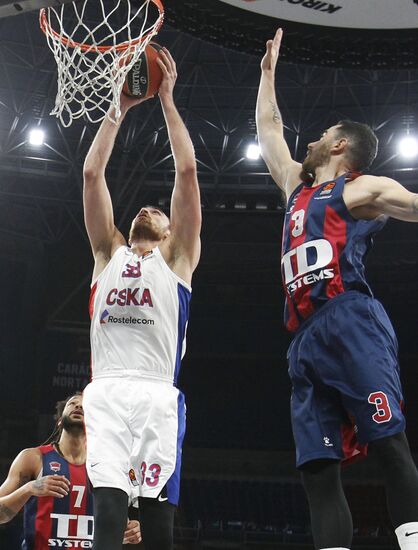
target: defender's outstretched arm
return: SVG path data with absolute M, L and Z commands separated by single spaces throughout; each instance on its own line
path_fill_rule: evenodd
M 360 212 L 365 212 L 371 217 L 375 217 L 383 214 L 403 221 L 418 222 L 418 194 L 409 191 L 395 180 L 385 177 L 365 175 L 360 177 L 351 184 L 347 184 L 343 196 L 347 206 L 351 209 L 358 208 Z
M 275 71 L 283 33 L 282 29 L 278 29 L 273 40 L 269 40 L 266 45 L 266 53 L 261 62 L 261 74 L 256 107 L 256 119 L 258 138 L 261 150 L 261 154 L 267 165 L 271 175 L 279 187 L 289 196 L 293 190 L 300 182 L 301 165 L 293 160 L 286 142 L 284 138 L 282 118 L 277 103 L 275 88 Z

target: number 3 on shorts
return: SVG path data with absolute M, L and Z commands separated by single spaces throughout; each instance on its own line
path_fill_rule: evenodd
M 152 464 L 149 466 L 144 462 L 142 462 L 141 467 L 141 483 L 143 486 L 144 482 L 150 487 L 154 487 L 158 484 L 161 471 L 161 467 L 157 464 Z
M 372 416 L 373 421 L 377 423 L 381 423 L 388 422 L 392 418 L 392 414 L 389 403 L 385 392 L 378 391 L 370 394 L 368 398 L 368 402 L 376 406 L 376 412 Z

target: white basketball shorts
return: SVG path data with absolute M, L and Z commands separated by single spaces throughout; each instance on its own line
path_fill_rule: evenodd
M 183 394 L 175 387 L 165 382 L 144 380 L 138 377 L 116 378 L 109 377 L 92 381 L 84 390 L 83 399 L 87 441 L 87 471 L 93 487 L 107 487 L 123 489 L 133 501 L 139 496 L 167 500 L 177 506 L 179 495 L 181 456 L 181 448 L 185 431 L 185 406 Z M 164 497 L 160 493 L 165 486 Z

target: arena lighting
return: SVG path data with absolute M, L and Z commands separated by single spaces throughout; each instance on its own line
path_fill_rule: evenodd
M 414 137 L 409 135 L 399 140 L 398 151 L 401 156 L 405 158 L 412 158 L 418 156 L 418 140 Z
M 246 157 L 251 160 L 258 160 L 260 156 L 260 148 L 257 144 L 253 143 L 249 145 L 248 146 L 246 152 Z
M 28 141 L 30 145 L 39 146 L 43 145 L 45 136 L 44 131 L 39 128 L 35 128 L 31 130 L 30 129 Z

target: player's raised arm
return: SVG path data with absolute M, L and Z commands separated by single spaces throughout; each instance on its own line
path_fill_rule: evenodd
M 25 449 L 16 458 L 12 464 L 9 471 L 8 476 L 0 488 L 0 524 L 10 522 L 32 496 L 47 496 L 62 497 L 68 494 L 69 486 L 68 480 L 62 475 L 47 476 L 35 479 L 42 466 L 42 461 L 38 449 Z
M 170 227 L 171 233 L 168 245 L 170 248 L 167 255 L 171 259 L 174 271 L 185 280 L 190 283 L 192 274 L 197 265 L 200 255 L 201 205 L 194 148 L 189 133 L 174 103 L 173 96 L 173 90 L 177 76 L 176 65 L 169 51 L 165 47 L 160 53 L 159 64 L 163 72 L 163 80 L 159 91 L 159 95 L 165 119 L 175 164 L 175 183 L 171 200 Z
M 347 184 L 344 193 L 344 199 L 349 209 L 355 212 L 358 211 L 361 218 L 364 213 L 368 217 L 375 217 L 382 214 L 404 221 L 414 222 L 418 222 L 418 194 L 409 191 L 395 180 L 387 177 L 380 177 L 365 175 L 358 178 L 356 184 Z
M 282 118 L 277 103 L 275 88 L 275 71 L 283 33 L 282 29 L 278 29 L 273 40 L 269 40 L 266 45 L 266 52 L 261 63 L 261 74 L 256 109 L 256 119 L 258 138 L 262 156 L 266 163 L 271 175 L 278 186 L 289 196 L 293 190 L 300 182 L 301 165 L 293 160 L 286 142 L 284 138 Z
M 122 93 L 121 100 L 121 115 L 117 122 L 113 122 L 107 117 L 103 120 L 86 157 L 83 171 L 84 181 L 83 196 L 85 224 L 95 260 L 95 268 L 93 278 L 98 275 L 109 261 L 114 251 L 119 246 L 127 243 L 114 224 L 113 207 L 105 176 L 106 167 L 113 149 L 116 137 L 122 122 L 129 108 L 139 103 L 143 100 L 129 98 Z
M 89 150 L 84 163 L 83 175 L 84 179 L 83 196 L 85 223 L 95 261 L 100 261 L 102 256 L 105 263 L 110 259 L 115 238 L 119 235 L 114 225 L 113 208 L 105 177 L 105 170 L 109 160 L 119 128 L 126 113 L 125 109 L 117 123 L 105 118 L 102 123 Z

